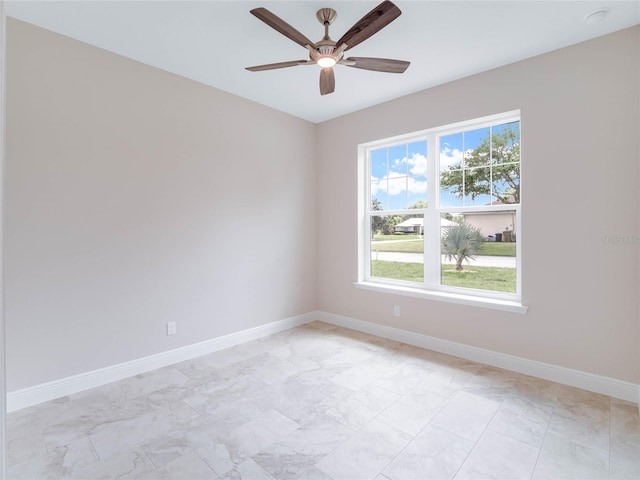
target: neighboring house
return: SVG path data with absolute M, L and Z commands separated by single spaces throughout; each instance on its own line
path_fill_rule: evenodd
M 503 232 L 508 231 L 514 232 L 515 228 L 515 213 L 510 211 L 501 211 L 497 212 L 468 212 L 463 214 L 464 221 L 480 229 L 482 234 L 489 239 L 495 239 L 497 234 L 503 235 Z M 511 234 L 511 240 L 515 242 L 515 235 Z
M 402 222 L 397 224 L 394 228 L 394 233 L 401 233 L 424 234 L 423 217 L 418 217 L 416 218 L 410 218 Z M 455 224 L 455 222 L 442 218 L 441 223 L 441 229 Z
M 423 234 L 424 229 L 422 216 L 417 218 L 410 218 L 406 220 L 395 225 L 394 230 L 395 233 L 400 233 Z

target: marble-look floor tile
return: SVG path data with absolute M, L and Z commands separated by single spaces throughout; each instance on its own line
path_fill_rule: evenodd
M 619 443 L 623 443 L 631 445 L 640 446 L 640 413 L 637 404 L 615 399 L 611 399 L 611 440 Z
M 563 437 L 549 434 L 545 439 L 532 479 L 537 480 L 560 479 L 567 480 L 571 479 L 580 480 L 601 480 L 609 477 L 609 453 L 598 449 L 589 448 Z
M 164 479 L 189 480 L 201 478 L 340 480 L 406 480 L 460 478 L 526 478 L 535 449 L 541 449 L 533 474 L 533 479 L 640 479 L 640 419 L 636 404 L 403 344 L 324 323 L 316 322 L 117 382 L 8 414 L 8 476 L 12 479 Z
M 545 403 L 539 404 L 520 397 L 512 396 L 504 400 L 500 407 L 488 426 L 488 430 L 500 433 L 529 444 L 534 447 L 540 448 L 544 439 L 553 411 L 553 407 L 546 405 Z
M 57 458 L 61 465 L 64 476 L 70 476 L 75 472 L 97 462 L 99 458 L 89 438 L 87 437 L 82 437 L 65 444 L 53 448 L 49 455 Z
M 190 406 L 200 414 L 205 415 L 217 411 L 221 405 L 235 405 L 240 401 L 250 401 L 263 395 L 268 386 L 259 379 L 243 376 L 211 383 L 205 386 L 198 391 L 184 398 L 184 402 Z
M 442 479 L 452 479 L 469 454 L 474 444 L 473 442 L 437 427 L 427 426 L 420 434 L 416 436 L 402 452 L 383 470 L 383 474 L 391 480 Z
M 175 368 L 169 367 L 142 374 L 117 382 L 112 383 L 104 386 L 102 391 L 111 403 L 119 403 L 135 397 L 146 396 L 153 392 L 167 388 L 174 388 L 184 386 L 189 382 L 189 378 L 184 374 Z
M 556 408 L 551 418 L 549 426 L 549 432 L 572 440 L 580 443 L 589 448 L 596 448 L 604 451 L 608 451 L 610 446 L 610 409 L 595 408 L 587 404 L 582 405 L 573 405 L 570 409 Z
M 229 430 L 210 431 L 212 439 L 208 442 L 203 444 L 195 449 L 198 454 L 218 475 L 222 476 L 237 465 L 286 436 L 300 427 L 299 425 L 278 412 L 273 411 L 265 413 L 263 417 L 248 421 Z
M 317 366 L 315 361 L 299 356 L 295 357 L 295 363 L 289 359 L 281 359 L 266 352 L 218 370 L 217 373 L 224 379 L 246 376 L 255 378 L 268 385 L 281 381 L 294 374 L 306 370 L 311 370 Z
M 307 478 L 307 472 L 312 469 L 317 462 L 354 434 L 351 429 L 324 415 L 319 415 L 285 437 L 253 456 L 254 460 L 279 480 L 291 480 L 299 478 Z
M 7 436 L 7 460 L 9 464 L 18 464 L 27 461 L 31 458 L 46 457 L 48 453 L 45 443 L 42 426 L 37 423 L 32 425 L 26 424 L 25 425 L 13 426 L 8 421 Z
M 373 480 L 378 474 L 410 441 L 411 437 L 380 422 L 373 420 L 337 448 L 317 463 L 317 467 L 335 480 Z
M 586 447 L 600 449 L 608 452 L 610 445 L 610 429 L 611 401 L 610 397 L 576 388 L 567 386 L 562 386 L 559 391 L 554 411 L 549 427 L 549 432 L 582 444 Z
M 274 478 L 259 465 L 250 458 L 237 465 L 231 470 L 226 473 L 222 478 L 224 480 L 274 480 Z
M 155 466 L 141 449 L 121 453 L 117 453 L 105 459 L 100 460 L 74 472 L 73 476 L 68 478 L 99 480 L 108 480 L 116 478 L 120 480 L 134 480 L 148 475 L 155 470 Z
M 615 399 L 611 399 L 611 433 L 610 456 L 610 474 L 612 479 L 624 480 L 629 479 L 635 480 L 640 477 L 640 415 L 637 404 Z
M 369 422 L 394 402 L 401 397 L 394 393 L 374 385 L 369 385 L 326 411 L 327 415 L 332 418 L 351 428 L 356 429 L 360 428 Z
M 184 455 L 193 449 L 201 445 L 223 436 L 245 425 L 250 422 L 227 405 L 207 415 L 195 418 L 192 422 L 178 427 L 167 433 L 141 443 L 142 448 L 154 464 L 158 467 L 162 466 Z
M 357 391 L 382 377 L 390 371 L 392 367 L 376 361 L 371 361 L 357 365 L 331 378 L 330 380 L 337 385 Z
M 497 401 L 501 401 L 510 394 L 518 378 L 518 374 L 494 367 L 484 366 L 464 385 L 463 390 L 470 393 Z
M 373 384 L 391 391 L 398 394 L 403 395 L 423 381 L 427 379 L 432 370 L 424 366 L 417 366 L 405 361 L 404 363 L 394 368 L 386 374 L 373 382 Z
M 410 364 L 420 368 L 426 368 L 430 370 L 443 367 L 458 359 L 449 355 L 406 344 L 401 344 L 393 350 L 399 355 L 402 356 L 405 361 Z
M 574 413 L 579 414 L 585 409 L 604 411 L 609 411 L 611 403 L 611 397 L 577 388 L 564 385 L 561 385 L 557 397 L 556 408 L 561 409 L 567 414 Z
M 308 334 L 303 336 L 298 336 L 288 342 L 271 342 L 268 352 L 274 356 L 283 359 L 287 359 L 296 356 L 300 356 L 316 362 L 322 362 L 327 358 L 339 353 L 341 349 L 340 345 L 333 341 L 331 336 L 312 331 Z
M 57 458 L 52 458 L 47 455 L 41 454 L 37 454 L 19 462 L 14 463 L 10 462 L 7 467 L 7 478 L 13 480 L 55 480 L 64 478 L 64 475 L 61 464 Z
M 444 429 L 475 442 L 480 436 L 493 417 L 500 405 L 499 402 L 465 392 L 458 392 L 431 422 L 432 425 L 437 426 Z
M 146 473 L 140 476 L 140 480 L 175 480 L 179 479 L 190 480 L 216 480 L 219 478 L 207 465 L 204 461 L 192 451 L 168 464 L 163 467 Z
M 309 381 L 300 378 L 292 377 L 272 389 L 271 393 L 277 396 L 274 408 L 296 422 L 303 423 L 313 416 L 325 413 L 328 409 L 349 398 L 354 393 L 347 388 L 338 386 L 326 379 Z
M 557 399 L 560 391 L 561 385 L 557 383 L 525 375 L 519 375 L 516 380 L 511 391 L 510 396 L 520 398 L 539 405 L 553 406 L 557 403 Z
M 324 472 L 316 467 L 313 467 L 305 472 L 304 479 L 305 480 L 334 480 L 334 479 Z
M 377 417 L 377 420 L 381 421 L 397 429 L 413 436 L 417 435 L 448 402 L 447 398 L 419 388 L 414 388 L 408 392 L 390 406 Z
M 486 431 L 479 440 L 455 477 L 455 480 L 474 480 L 479 479 L 514 480 L 522 479 L 529 480 L 533 472 L 540 450 L 527 444 L 495 432 Z
M 418 385 L 419 387 L 443 396 L 450 397 L 461 391 L 473 376 L 480 370 L 481 365 L 465 361 L 452 364 L 438 366 L 423 380 Z
M 610 478 L 613 480 L 636 480 L 640 478 L 640 446 L 630 443 L 626 443 L 613 441 L 611 446 L 610 455 Z
M 186 404 L 178 404 L 170 407 L 165 407 L 138 417 L 105 425 L 97 428 L 90 438 L 100 458 L 106 458 L 117 452 L 126 452 L 144 442 L 156 437 L 169 434 L 172 430 L 183 428 L 190 425 L 192 420 L 200 416 Z

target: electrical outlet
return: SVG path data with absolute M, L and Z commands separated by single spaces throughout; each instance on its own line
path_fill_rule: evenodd
M 168 322 L 166 325 L 166 334 L 167 336 L 176 334 L 176 322 Z
M 395 317 L 399 317 L 400 315 L 400 306 L 394 306 L 393 310 L 393 314 Z

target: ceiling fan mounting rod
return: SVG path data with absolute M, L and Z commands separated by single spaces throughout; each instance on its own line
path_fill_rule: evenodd
M 318 20 L 324 27 L 325 31 L 323 40 L 330 40 L 329 33 L 329 27 L 333 22 L 337 16 L 337 12 L 333 9 L 329 8 L 323 8 L 317 11 L 316 16 Z

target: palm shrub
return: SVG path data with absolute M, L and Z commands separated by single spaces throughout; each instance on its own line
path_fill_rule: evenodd
M 447 260 L 455 259 L 456 265 L 456 271 L 463 271 L 463 267 L 462 262 L 469 259 L 475 259 L 485 239 L 480 230 L 480 229 L 467 223 L 463 219 L 453 225 L 445 227 L 442 239 L 442 253 L 446 256 Z

